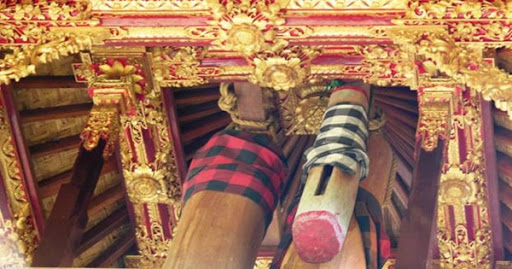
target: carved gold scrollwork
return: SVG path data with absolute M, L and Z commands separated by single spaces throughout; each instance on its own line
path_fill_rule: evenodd
M 98 144 L 100 139 L 106 140 L 106 145 L 102 155 L 106 159 L 110 157 L 114 151 L 120 129 L 119 126 L 120 124 L 119 111 L 118 105 L 114 104 L 112 105 L 95 105 L 90 112 L 86 125 L 81 134 L 81 138 L 83 141 L 83 147 L 88 150 L 94 149 Z
M 200 66 L 201 60 L 205 55 L 207 51 L 206 48 L 200 47 L 157 47 L 153 49 L 152 56 L 152 70 L 156 83 L 163 87 L 190 87 L 200 85 L 208 82 L 202 77 Z
M 483 46 L 465 46 L 457 45 L 455 41 L 443 30 L 430 29 L 425 33 L 426 29 L 414 29 L 412 30 L 399 30 L 390 32 L 393 39 L 396 43 L 413 50 L 419 55 L 432 60 L 431 65 L 459 83 L 464 84 L 481 93 L 483 98 L 488 101 L 492 100 L 495 101 L 496 107 L 508 113 L 512 119 L 512 75 L 511 75 L 484 61 L 482 56 Z
M 406 14 L 408 18 L 429 19 L 495 19 L 510 18 L 512 15 L 512 5 L 507 1 L 502 0 L 492 1 L 474 1 L 452 0 L 438 0 L 430 1 L 414 0 L 408 2 L 408 7 Z
M 30 265 L 35 248 L 37 244 L 38 237 L 34 221 L 31 214 L 30 207 L 30 203 L 23 182 L 22 173 L 15 148 L 7 114 L 0 98 L 0 173 L 3 185 L 6 191 L 5 196 L 7 200 L 9 211 L 0 213 L 0 257 L 0 268 L 25 267 Z M 12 214 L 9 218 L 3 217 Z

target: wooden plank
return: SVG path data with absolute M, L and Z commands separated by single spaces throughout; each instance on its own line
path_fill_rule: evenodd
M 398 247 L 396 269 L 409 269 L 413 268 L 418 269 L 430 268 L 431 256 L 431 245 L 434 238 L 436 222 L 437 196 L 441 174 L 441 170 L 444 159 L 443 154 L 444 140 L 439 140 L 437 148 L 431 152 L 427 152 L 419 146 L 417 147 L 418 151 L 414 173 L 412 190 L 409 199 L 407 214 L 402 220 L 400 236 Z
M 498 168 L 499 176 L 500 179 L 505 182 L 509 185 L 512 186 L 512 158 L 503 154 L 498 153 L 498 157 L 497 164 Z
M 509 155 L 507 156 L 512 157 L 512 131 L 509 130 L 504 128 L 498 127 L 495 130 L 495 135 L 494 137 L 496 149 L 504 154 Z
M 30 76 L 19 80 L 21 81 L 13 83 L 17 89 L 43 88 L 51 89 L 54 88 L 78 88 L 83 89 L 88 86 L 84 83 L 80 83 L 76 82 L 74 76 L 58 76 L 60 77 L 52 76 Z
M 89 114 L 93 104 L 91 103 L 86 103 L 82 104 L 76 104 L 63 106 L 43 108 L 28 110 L 21 111 L 20 115 L 22 123 L 25 123 L 41 121 L 57 119 L 73 117 L 85 116 Z
M 415 115 L 418 115 L 418 108 L 417 104 L 410 101 L 405 101 L 391 100 L 377 96 L 375 96 L 375 100 L 376 104 L 380 105 L 381 103 L 384 104 L 409 112 Z
M 87 207 L 92 196 L 101 172 L 104 161 L 102 154 L 106 144 L 104 140 L 100 139 L 97 147 L 90 151 L 87 151 L 81 146 L 73 168 L 70 183 L 63 184 L 60 189 L 55 203 L 49 216 L 44 234 L 42 235 L 40 244 L 34 254 L 32 266 L 37 267 L 67 267 L 71 266 L 74 258 L 87 222 Z
M 221 111 L 216 102 L 214 102 L 210 104 L 210 103 L 203 105 L 205 106 L 201 106 L 201 109 L 197 109 L 196 111 L 189 111 L 189 113 L 182 115 L 181 114 L 178 118 L 178 123 L 181 124 L 185 124 L 198 120 L 200 120 L 206 117 L 219 112 Z
M 99 267 L 102 268 L 108 267 L 112 264 L 131 248 L 135 243 L 135 239 L 132 233 L 129 232 L 124 234 L 121 238 L 117 240 L 105 251 L 85 267 L 90 268 Z
M 417 103 L 417 91 L 413 91 L 406 87 L 400 88 L 394 87 L 392 88 L 379 88 L 374 91 L 374 95 L 384 97 L 382 98 L 387 98 L 387 97 L 395 99 L 400 99 Z
M 196 139 L 214 130 L 228 125 L 231 121 L 231 119 L 226 113 L 222 112 L 205 120 L 197 122 L 192 126 L 187 129 L 183 128 L 182 138 L 183 136 L 183 143 L 185 146 L 191 144 Z
M 209 102 L 218 100 L 220 98 L 220 94 L 218 90 L 213 90 L 215 91 L 199 92 L 194 92 L 186 94 L 187 95 L 184 94 L 178 98 L 178 96 L 175 96 L 175 103 L 178 108 L 194 105 L 203 104 Z M 178 93 L 175 94 L 178 95 Z
M 91 199 L 87 211 L 87 216 L 93 216 L 106 207 L 124 198 L 124 190 L 122 184 L 119 184 L 115 186 L 108 189 L 95 197 Z
M 86 232 L 83 236 L 79 247 L 76 252 L 77 256 L 97 243 L 112 232 L 120 227 L 124 224 L 129 222 L 128 214 L 126 209 L 127 208 L 123 206 L 114 212 L 105 219 L 96 225 Z
M 34 159 L 42 157 L 60 152 L 70 150 L 79 147 L 80 141 L 81 143 L 80 135 L 74 135 L 76 136 L 71 136 L 61 139 L 57 141 L 52 141 L 41 144 L 35 145 L 30 147 L 30 151 Z
M 42 180 L 39 184 L 39 196 L 43 199 L 55 195 L 59 190 L 62 184 L 68 183 L 71 178 L 71 170 L 70 170 L 54 176 L 47 179 Z M 105 163 L 101 172 L 100 177 L 113 171 L 117 169 L 117 165 L 113 158 Z

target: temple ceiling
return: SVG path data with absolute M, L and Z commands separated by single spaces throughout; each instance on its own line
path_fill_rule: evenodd
M 496 260 L 510 259 L 512 251 L 512 229 L 510 129 L 512 90 L 510 47 L 512 40 L 512 7 L 508 1 L 334 0 L 205 1 L 181 0 L 17 1 L 0 2 L 0 82 L 2 90 L 10 92 L 21 123 L 18 127 L 26 144 L 34 181 L 39 185 L 40 213 L 30 213 L 36 223 L 49 214 L 59 187 L 69 173 L 81 141 L 90 149 L 96 147 L 99 139 L 111 141 L 104 154 L 112 156 L 99 181 L 96 196 L 107 193 L 117 197 L 97 206 L 88 229 L 112 216 L 124 218 L 111 229 L 119 233 L 87 253 L 83 247 L 75 265 L 93 264 L 99 253 L 109 248 L 118 236 L 130 254 L 135 241 L 140 255 L 126 260 L 149 267 L 161 263 L 179 218 L 180 183 L 193 153 L 217 131 L 227 126 L 265 132 L 281 142 L 284 149 L 296 143 L 301 146 L 287 155 L 299 167 L 301 151 L 311 142 L 308 136 L 316 134 L 327 102 L 327 82 L 361 80 L 374 85 L 375 106 L 381 113 L 372 122 L 394 150 L 396 172 L 385 208 L 389 234 L 395 247 L 399 239 L 401 219 L 405 216 L 413 178 L 415 151 L 435 149 L 439 140 L 446 141 L 447 159 L 443 169 L 437 218 L 438 264 L 457 264 L 461 269 L 470 262 L 486 268 Z M 247 116 L 242 91 L 231 85 L 247 81 L 256 86 L 252 92 L 264 111 L 257 115 Z M 487 156 L 486 146 L 497 150 L 497 190 L 487 184 L 486 167 L 493 163 L 476 161 Z M 484 143 L 484 117 L 492 113 L 495 123 L 494 145 Z M 261 269 L 268 265 L 268 249 L 263 249 L 260 262 Z M 113 125 L 101 121 L 106 114 Z M 484 108 L 489 100 L 496 108 Z M 95 134 L 98 127 L 109 131 Z M 490 196 L 494 191 L 499 199 Z

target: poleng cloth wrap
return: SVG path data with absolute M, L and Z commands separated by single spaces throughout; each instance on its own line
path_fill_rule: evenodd
M 195 154 L 188 171 L 187 177 L 183 186 L 184 193 L 183 204 L 195 193 L 204 190 L 209 190 L 237 194 L 248 198 L 256 203 L 262 208 L 265 215 L 266 224 L 267 228 L 272 219 L 272 215 L 277 203 L 287 172 L 287 162 L 280 149 L 273 144 L 269 138 L 261 134 L 254 134 L 233 130 L 225 130 L 216 134 Z
M 368 132 L 368 121 L 365 109 L 361 105 L 350 103 L 339 103 L 328 108 L 324 115 L 320 131 L 312 147 L 305 152 L 306 162 L 304 165 L 304 180 L 313 166 L 328 165 L 332 165 L 340 169 L 350 175 L 356 174 L 357 168 L 360 167 L 360 179 L 364 179 L 368 172 L 369 160 L 366 151 Z

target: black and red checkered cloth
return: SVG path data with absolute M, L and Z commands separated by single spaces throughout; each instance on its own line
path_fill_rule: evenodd
M 262 134 L 254 134 L 233 130 L 223 130 L 215 135 L 195 154 L 190 166 L 183 188 L 184 192 L 183 205 L 195 193 L 204 190 L 210 190 L 241 195 L 250 199 L 260 206 L 265 214 L 267 228 L 271 221 L 273 213 L 278 201 L 287 172 L 287 162 L 280 149 L 266 136 Z

